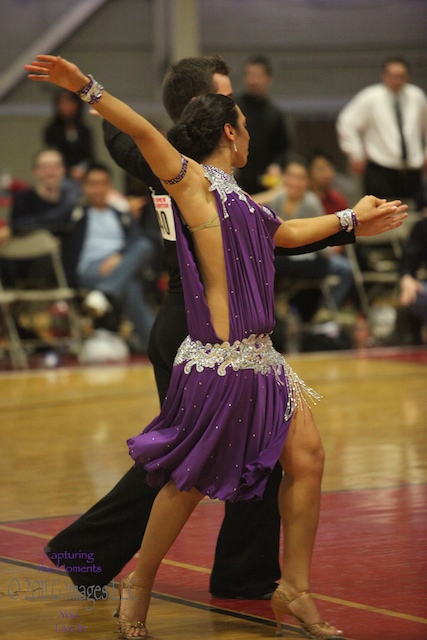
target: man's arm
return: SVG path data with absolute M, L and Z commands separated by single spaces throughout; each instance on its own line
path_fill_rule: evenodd
M 103 120 L 103 124 L 104 142 L 112 158 L 118 166 L 131 175 L 141 180 L 156 191 L 164 193 L 164 189 L 158 179 L 154 174 L 135 143 L 130 136 L 122 132 L 114 126 L 105 120 Z
M 288 255 L 300 255 L 317 251 L 319 251 L 329 246 L 342 246 L 348 244 L 353 244 L 355 241 L 355 235 L 354 231 L 348 232 L 342 230 L 322 240 L 306 245 L 291 248 L 275 247 L 275 254 L 279 256 Z

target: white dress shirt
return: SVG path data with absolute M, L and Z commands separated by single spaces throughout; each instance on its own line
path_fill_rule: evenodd
M 412 169 L 420 169 L 427 158 L 427 97 L 419 87 L 411 84 L 405 84 L 399 94 L 395 94 L 384 84 L 376 84 L 362 90 L 348 103 L 338 115 L 337 124 L 338 139 L 341 148 L 353 161 L 369 160 L 386 168 L 399 169 L 405 166 Z M 402 114 L 403 130 L 407 151 L 406 164 L 401 157 L 401 139 L 394 105 L 396 98 L 399 99 Z

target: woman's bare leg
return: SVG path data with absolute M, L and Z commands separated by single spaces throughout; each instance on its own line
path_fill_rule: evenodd
M 320 511 L 321 489 L 324 461 L 324 449 L 311 412 L 305 405 L 303 410 L 297 410 L 292 420 L 280 460 L 284 473 L 279 493 L 279 508 L 282 521 L 284 542 L 281 586 L 288 595 L 293 596 L 302 591 L 310 590 L 311 564 Z M 317 623 L 323 620 L 312 597 L 306 596 L 292 602 L 292 612 L 306 623 Z
M 132 583 L 145 589 L 151 590 L 159 565 L 170 548 L 195 508 L 204 495 L 193 488 L 188 492 L 178 490 L 174 482 L 170 480 L 161 490 L 154 501 L 150 516 L 142 542 L 136 568 L 129 576 Z M 125 589 L 119 612 L 131 621 L 139 620 L 145 623 L 149 602 L 149 597 L 138 597 L 138 590 L 129 590 Z M 129 633 L 135 637 L 145 637 L 143 631 L 136 629 Z

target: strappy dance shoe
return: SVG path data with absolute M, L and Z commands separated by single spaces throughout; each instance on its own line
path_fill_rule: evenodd
M 281 623 L 283 615 L 288 615 L 294 617 L 298 623 L 306 637 L 312 639 L 332 640 L 343 638 L 340 634 L 334 634 L 333 629 L 329 623 L 323 621 L 316 623 L 306 623 L 300 618 L 293 613 L 289 606 L 294 601 L 301 597 L 312 594 L 308 590 L 300 592 L 293 596 L 288 596 L 279 584 L 271 599 L 271 606 L 277 622 L 276 636 L 282 636 Z
M 126 576 L 119 587 L 120 604 L 113 615 L 117 618 L 118 632 L 123 639 L 130 640 L 134 640 L 140 638 L 144 639 L 149 637 L 145 622 L 139 621 L 132 621 L 120 612 L 123 591 L 126 589 L 131 590 L 136 590 L 142 593 L 146 597 L 150 598 L 151 590 L 148 588 L 141 587 L 133 583 L 128 576 Z M 143 629 L 143 633 L 138 635 L 129 635 L 130 631 Z

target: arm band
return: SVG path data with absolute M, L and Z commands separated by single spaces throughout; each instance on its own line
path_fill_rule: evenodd
M 176 184 L 182 180 L 186 174 L 188 165 L 188 159 L 186 158 L 181 154 L 182 169 L 181 170 L 179 174 L 174 178 L 169 180 L 165 180 L 161 179 L 162 183 L 171 185 Z

